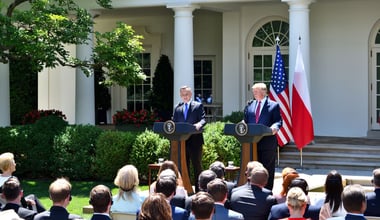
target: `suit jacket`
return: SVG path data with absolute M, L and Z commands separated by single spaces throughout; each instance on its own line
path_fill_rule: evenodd
M 66 220 L 83 219 L 81 216 L 73 214 L 68 213 L 68 212 L 64 207 L 58 206 L 52 206 L 49 211 L 45 211 L 36 215 L 34 219 L 35 220 Z
M 367 207 L 365 212 L 364 215 L 369 216 L 380 216 L 380 208 L 379 210 L 380 204 L 380 188 L 376 188 L 374 191 L 366 194 L 367 203 Z
M 111 220 L 111 219 L 109 215 L 101 214 L 94 214 L 91 218 L 90 220 Z
M 342 217 L 338 217 L 328 218 L 328 220 L 365 220 L 367 219 L 363 216 L 357 215 L 353 215 L 348 213 L 344 218 L 344 216 Z
M 253 185 L 242 187 L 238 190 L 233 191 L 231 195 L 230 206 L 231 209 L 244 215 L 244 219 L 267 220 L 270 210 L 273 205 L 277 203 L 275 198 L 270 190 Z
M 191 124 L 200 123 L 202 124 L 202 128 L 206 123 L 205 116 L 205 112 L 202 103 L 191 101 L 190 100 L 187 114 L 187 118 L 185 120 L 184 113 L 185 103 L 181 102 L 175 107 L 173 115 L 173 121 L 176 122 L 186 122 Z M 204 142 L 203 136 L 200 132 L 199 134 L 194 134 L 186 141 L 187 145 L 190 141 L 192 145 L 202 146 Z
M 282 126 L 282 120 L 280 112 L 280 107 L 278 103 L 271 100 L 267 97 L 263 105 L 259 118 L 258 124 L 262 124 L 269 127 L 275 127 L 278 131 Z M 257 104 L 257 100 L 250 100 L 244 110 L 244 120 L 247 124 L 252 123 L 256 123 L 256 118 L 255 109 Z M 277 139 L 275 135 L 271 135 L 269 136 L 265 136 L 257 143 L 258 149 L 263 147 L 267 148 L 271 147 L 275 150 L 277 147 Z
M 172 220 L 187 220 L 189 216 L 189 214 L 185 209 L 171 205 L 172 215 Z
M 26 220 L 33 220 L 34 216 L 38 213 L 37 212 L 23 207 L 17 204 L 13 203 L 7 203 L 2 209 L 2 211 L 12 209 L 22 218 Z
M 223 205 L 219 204 L 215 204 L 215 212 L 212 219 L 215 220 L 240 220 L 244 219 L 243 215 L 242 214 L 232 210 L 225 208 Z
M 272 206 L 268 220 L 274 220 L 286 218 L 290 216 L 289 210 L 286 203 L 282 203 Z M 321 207 L 322 206 L 311 205 L 307 205 L 303 218 L 309 218 L 313 220 L 319 220 L 319 214 Z

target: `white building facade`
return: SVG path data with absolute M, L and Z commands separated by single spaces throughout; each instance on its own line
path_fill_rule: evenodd
M 100 32 L 111 31 L 119 20 L 133 27 L 137 33 L 144 36 L 143 43 L 145 50 L 143 58 L 149 61 L 144 63 L 146 72 L 150 74 L 146 83 L 129 89 L 117 87 L 111 88 L 112 104 L 109 116 L 123 108 L 139 108 L 150 105 L 144 97 L 154 79 L 153 74 L 159 58 L 163 54 L 168 56 L 174 69 L 174 98 L 176 104 L 179 100 L 179 87 L 183 85 L 191 85 L 197 93 L 202 93 L 205 97 L 212 93 L 215 103 L 221 103 L 223 115 L 243 110 L 246 102 L 252 98 L 250 87 L 256 82 L 269 82 L 274 61 L 276 37 L 280 38 L 280 48 L 285 61 L 290 66 L 286 69 L 289 76 L 291 86 L 297 48 L 301 36 L 301 45 L 309 87 L 315 136 L 366 137 L 380 136 L 380 1 L 376 0 L 195 0 L 113 0 L 114 10 L 100 10 L 90 0 L 85 7 L 96 10 L 99 15 L 95 19 L 94 30 Z M 78 79 L 75 70 L 62 68 L 44 71 L 39 77 L 39 109 L 60 109 L 67 115 L 70 123 L 94 123 L 94 115 L 82 113 L 94 111 L 91 83 L 83 82 L 94 78 Z M 72 47 L 72 52 L 86 52 L 89 48 Z

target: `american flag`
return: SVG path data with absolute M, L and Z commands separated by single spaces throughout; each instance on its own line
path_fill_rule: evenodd
M 279 103 L 280 107 L 281 114 L 283 121 L 283 125 L 277 134 L 277 138 L 278 142 L 281 147 L 285 145 L 290 141 L 293 140 L 292 133 L 291 113 L 290 109 L 289 100 L 289 93 L 288 80 L 285 71 L 281 53 L 280 50 L 279 45 L 276 45 L 276 56 L 271 78 L 270 89 L 269 97 L 273 100 Z

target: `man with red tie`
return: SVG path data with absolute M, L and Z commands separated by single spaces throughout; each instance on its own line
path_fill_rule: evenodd
M 180 89 L 180 96 L 182 100 L 174 109 L 173 118 L 173 122 L 185 122 L 195 125 L 196 130 L 200 130 L 206 123 L 205 116 L 205 112 L 202 103 L 197 102 L 192 100 L 192 89 L 188 86 L 182 86 Z M 190 169 L 190 160 L 194 169 L 194 179 L 195 191 L 198 192 L 199 191 L 198 184 L 198 177 L 202 170 L 201 160 L 202 156 L 202 146 L 204 142 L 203 134 L 201 133 L 191 135 L 189 139 L 186 142 L 186 160 L 188 169 Z M 190 175 L 190 170 L 188 172 Z
M 278 103 L 274 101 L 269 99 L 267 95 L 267 86 L 263 83 L 257 83 L 252 86 L 252 90 L 253 96 L 255 100 L 250 100 L 244 110 L 244 122 L 248 124 L 253 123 L 262 124 L 271 128 L 273 135 L 268 136 L 264 136 L 257 144 L 257 156 L 259 162 L 261 162 L 268 171 L 269 176 L 268 181 L 266 188 L 272 190 L 274 181 L 275 167 L 276 151 L 278 144 L 277 139 L 275 135 L 282 125 L 282 120 L 280 112 L 280 107 Z

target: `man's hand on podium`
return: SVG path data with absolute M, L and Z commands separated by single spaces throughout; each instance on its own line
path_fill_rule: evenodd
M 200 123 L 195 123 L 194 125 L 196 129 L 196 130 L 200 130 L 202 128 L 202 124 Z
M 277 128 L 273 127 L 271 127 L 272 131 L 273 136 L 274 135 L 278 132 Z

